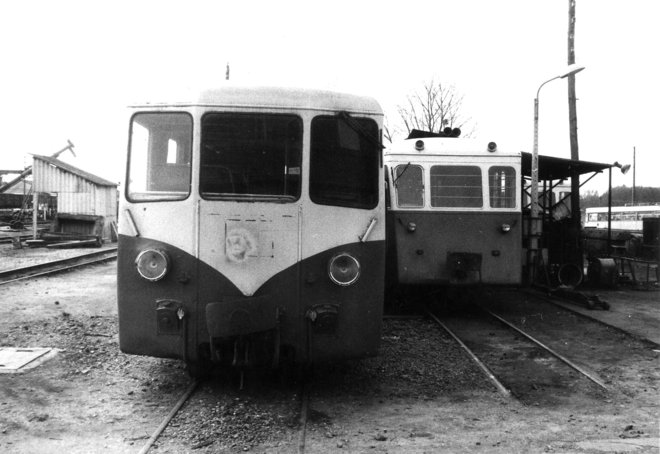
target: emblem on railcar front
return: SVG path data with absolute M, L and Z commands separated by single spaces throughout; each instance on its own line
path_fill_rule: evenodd
M 257 246 L 257 242 L 251 233 L 247 230 L 243 228 L 236 228 L 227 232 L 225 244 L 225 255 L 230 262 L 241 263 L 247 260 L 251 256 L 256 256 Z

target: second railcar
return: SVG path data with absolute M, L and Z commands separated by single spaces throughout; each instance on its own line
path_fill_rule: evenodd
M 520 284 L 522 280 L 522 231 L 520 175 L 521 153 L 500 151 L 494 142 L 486 143 L 471 139 L 453 137 L 449 131 L 446 135 L 430 134 L 426 137 L 410 138 L 393 144 L 385 152 L 386 175 L 388 184 L 387 232 L 388 240 L 388 283 L 393 286 L 458 286 L 488 284 Z
M 277 364 L 282 354 L 299 363 L 375 355 L 379 347 L 385 262 L 385 237 L 383 171 L 380 137 L 383 114 L 377 102 L 371 98 L 314 90 L 227 87 L 200 92 L 190 99 L 134 106 L 131 110 L 127 174 L 120 201 L 118 279 L 119 337 L 121 350 L 126 353 L 184 359 L 195 374 L 211 361 L 228 365 Z

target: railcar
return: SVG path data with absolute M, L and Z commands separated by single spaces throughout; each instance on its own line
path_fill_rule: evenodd
M 228 87 L 204 90 L 173 102 L 135 104 L 130 110 L 126 180 L 120 195 L 118 257 L 119 346 L 124 353 L 180 359 L 187 363 L 192 374 L 202 373 L 213 363 L 225 366 L 277 365 L 283 360 L 305 363 L 375 355 L 379 346 L 385 269 L 385 218 L 381 136 L 383 113 L 373 98 L 317 90 L 261 87 Z
M 388 192 L 387 209 L 387 285 L 394 289 L 419 286 L 446 287 L 520 284 L 522 280 L 522 233 L 520 173 L 521 169 L 521 153 L 500 151 L 495 143 L 457 137 L 461 132 L 448 130 L 442 133 L 427 133 L 414 130 L 409 137 L 386 148 L 384 156 Z
M 607 229 L 609 225 L 612 230 L 619 230 L 636 233 L 642 233 L 643 229 L 643 219 L 646 218 L 660 217 L 660 205 L 647 205 L 645 206 L 623 206 L 611 207 L 611 211 L 606 207 L 594 207 L 586 208 L 586 212 L 584 228 Z

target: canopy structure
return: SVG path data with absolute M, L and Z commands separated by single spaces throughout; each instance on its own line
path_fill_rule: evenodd
M 539 180 L 560 180 L 570 178 L 572 171 L 577 171 L 579 175 L 590 173 L 598 173 L 604 170 L 612 167 L 612 164 L 598 163 L 586 161 L 568 159 L 539 155 L 538 162 Z M 522 161 L 521 163 L 523 176 L 531 177 L 531 170 L 532 153 L 522 152 Z
M 573 285 L 578 285 L 582 280 L 584 253 L 581 244 L 581 218 L 579 208 L 579 194 L 574 193 L 576 188 L 570 181 L 572 177 L 590 174 L 579 183 L 580 187 L 607 169 L 610 179 L 609 193 L 611 194 L 611 167 L 619 167 L 619 163 L 609 164 L 538 155 L 539 202 L 542 206 L 540 224 L 535 227 L 543 248 L 547 250 L 547 261 L 537 262 L 538 258 L 528 257 L 528 266 L 531 271 L 530 283 L 534 282 L 538 276 L 546 276 L 547 285 L 552 282 L 548 276 L 551 270 L 556 270 L 556 279 L 562 284 L 561 270 L 578 270 L 570 274 Z M 521 171 L 524 182 L 524 209 L 531 207 L 530 183 L 532 172 L 532 153 L 521 152 Z M 569 188 L 564 180 L 569 180 Z M 537 269 L 540 264 L 543 271 Z M 530 217 L 528 222 L 533 222 Z

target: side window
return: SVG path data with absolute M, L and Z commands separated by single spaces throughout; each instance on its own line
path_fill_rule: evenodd
M 394 173 L 394 184 L 396 192 L 397 206 L 407 208 L 424 206 L 424 192 L 423 167 L 416 165 L 406 164 L 397 166 Z
M 130 134 L 127 193 L 127 198 L 132 201 L 167 200 L 183 200 L 190 194 L 192 135 L 193 124 L 191 116 L 185 113 L 139 113 L 132 117 Z
M 509 166 L 494 166 L 489 168 L 489 196 L 491 208 L 516 208 L 516 173 L 514 168 Z
M 431 206 L 436 207 L 459 208 L 478 208 L 483 207 L 483 196 L 481 170 L 478 166 L 443 166 L 437 165 L 431 167 Z
M 378 205 L 380 182 L 379 178 L 380 162 L 379 132 L 377 123 L 371 119 L 353 118 L 350 126 L 344 119 L 337 116 L 319 116 L 312 119 L 311 132 L 309 189 L 311 200 L 316 204 L 367 209 L 372 209 Z

